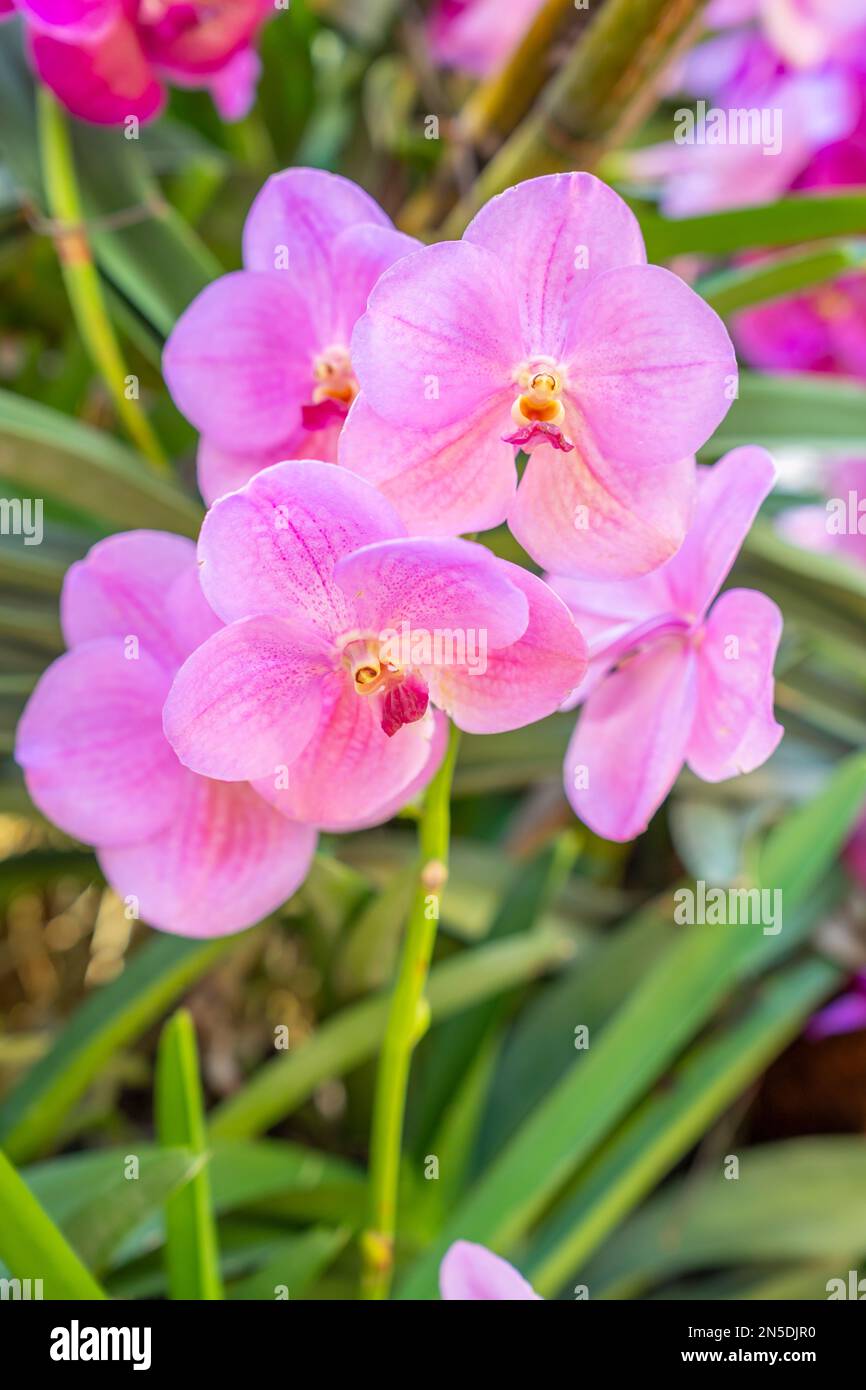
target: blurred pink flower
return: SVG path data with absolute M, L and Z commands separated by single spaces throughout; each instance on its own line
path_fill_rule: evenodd
M 361 387 L 340 440 L 340 461 L 381 488 L 414 533 L 453 534 L 496 526 L 506 518 L 515 537 L 538 563 L 563 573 L 618 577 L 651 571 L 672 555 L 684 537 L 694 475 L 690 458 L 726 414 L 735 390 L 737 364 L 722 321 L 680 278 L 647 263 L 638 223 L 624 201 L 591 174 L 545 176 L 520 184 L 488 202 L 459 241 L 428 246 L 402 259 L 381 277 L 352 336 L 352 358 Z M 531 455 L 518 491 L 515 462 L 518 449 Z
M 361 478 L 326 462 L 296 461 L 275 465 L 214 505 L 204 522 L 199 547 L 202 588 L 213 609 L 228 623 L 188 658 L 175 680 L 165 708 L 165 731 L 183 763 L 205 776 L 253 782 L 263 796 L 292 816 L 334 830 L 355 829 L 387 819 L 431 776 L 441 757 L 442 718 L 431 706 L 443 708 L 462 729 L 494 733 L 522 726 L 553 712 L 583 678 L 586 647 L 563 602 L 538 578 L 493 556 L 486 548 L 463 540 L 407 538 L 391 505 Z
M 28 49 L 37 74 L 75 116 L 100 124 L 121 124 L 131 115 L 145 122 L 159 113 L 165 98 L 164 84 L 209 88 L 224 119 L 234 120 L 244 115 L 252 103 L 260 65 L 251 47 L 261 25 L 273 10 L 271 0 L 10 0 L 6 0 L 5 11 L 17 10 L 25 23 Z
M 483 1246 L 465 1241 L 457 1241 L 447 1250 L 440 1267 L 440 1291 L 442 1300 L 461 1301 L 517 1301 L 540 1300 L 540 1297 L 512 1265 Z
M 862 565 L 866 565 L 866 458 L 843 458 L 831 462 L 827 468 L 827 503 L 786 508 L 776 520 L 776 529 L 787 540 L 805 549 L 826 553 L 836 553 Z
M 866 377 L 866 275 L 857 272 L 804 294 L 769 301 L 739 313 L 734 320 L 733 332 L 742 356 L 752 365 L 766 371 L 809 371 Z
M 848 991 L 834 1000 L 811 1018 L 805 1030 L 805 1036 L 813 1041 L 840 1034 L 866 1029 L 866 973 L 861 972 L 854 977 Z M 862 871 L 857 875 L 863 883 L 866 879 Z M 866 840 L 866 833 L 861 832 L 861 838 Z
M 669 88 L 709 107 L 705 140 L 693 139 L 681 110 L 676 111 L 675 140 L 631 152 L 623 158 L 624 175 L 657 186 L 664 211 L 673 218 L 769 201 L 794 188 L 820 186 L 834 172 L 836 183 L 846 164 L 863 168 L 862 154 L 849 159 L 845 152 L 848 141 L 858 145 L 866 113 L 866 12 L 862 0 L 766 0 L 751 5 L 713 5 L 707 10 L 707 22 L 723 30 L 695 46 L 675 68 Z M 715 112 L 720 112 L 719 133 L 709 131 Z M 739 22 L 759 18 L 760 25 Z
M 772 488 L 776 470 L 765 451 L 752 447 L 733 450 L 700 477 L 695 512 L 686 540 L 675 557 L 652 575 L 624 583 L 580 584 L 565 578 L 550 581 L 565 599 L 589 642 L 591 671 L 577 695 L 585 703 L 565 759 L 565 791 L 576 812 L 593 831 L 610 840 L 627 841 L 643 831 L 669 791 L 685 761 L 699 778 L 714 783 L 757 768 L 770 756 L 784 732 L 773 717 L 773 663 L 783 623 L 778 607 L 762 593 L 734 588 L 715 600 L 759 507 Z
M 176 404 L 201 433 L 198 463 L 199 485 L 207 503 L 239 487 L 263 467 L 286 459 L 312 457 L 335 460 L 341 426 L 357 388 L 349 348 L 352 331 L 381 272 L 419 243 L 398 232 L 371 196 L 345 178 L 319 170 L 294 167 L 270 178 L 254 201 L 243 232 L 244 270 L 222 277 L 201 293 L 183 314 L 165 346 L 164 375 Z
M 517 46 L 544 0 L 490 0 L 436 0 L 428 22 L 427 32 L 433 61 L 444 67 L 458 69 L 477 77 L 485 77 L 503 64 Z
M 198 587 L 194 543 L 174 535 L 140 531 L 114 536 L 97 544 L 66 576 L 62 598 L 62 623 L 69 651 L 51 665 L 38 682 L 19 724 L 15 753 L 35 804 L 67 834 L 97 846 L 97 857 L 108 881 L 122 897 L 136 899 L 142 917 L 158 929 L 193 937 L 215 937 L 250 925 L 282 903 L 303 882 L 316 844 L 316 831 L 282 817 L 247 784 L 215 781 L 194 775 L 181 765 L 162 732 L 162 709 L 174 675 L 190 652 L 221 626 Z

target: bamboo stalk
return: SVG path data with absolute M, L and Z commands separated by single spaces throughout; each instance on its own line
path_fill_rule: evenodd
M 670 61 L 693 41 L 706 0 L 607 0 L 555 78 L 551 81 L 525 119 L 482 172 L 469 195 L 461 201 L 445 221 L 440 236 L 458 238 L 475 212 L 491 197 L 525 178 L 576 168 L 591 170 L 610 147 L 619 146 L 642 123 L 657 101 L 659 81 Z

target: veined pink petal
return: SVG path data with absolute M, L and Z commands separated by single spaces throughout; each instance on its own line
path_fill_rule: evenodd
M 512 1265 L 483 1246 L 465 1241 L 457 1241 L 447 1250 L 440 1267 L 440 1291 L 442 1300 L 463 1301 L 517 1301 L 540 1300 L 539 1296 Z
M 526 597 L 487 548 L 461 539 L 402 538 L 370 544 L 340 559 L 335 568 L 335 578 L 354 608 L 357 628 L 377 634 L 394 632 L 399 635 L 404 625 L 413 633 L 449 630 L 484 632 L 489 648 L 500 648 L 517 640 L 527 628 L 529 610 Z
M 764 763 L 779 743 L 784 731 L 773 716 L 773 666 L 782 628 L 782 615 L 774 602 L 758 591 L 736 589 L 727 591 L 714 606 L 705 627 L 698 653 L 698 707 L 687 751 L 688 766 L 705 781 L 715 782 L 750 771 Z
M 525 595 L 529 605 L 529 622 L 523 635 L 511 645 L 488 652 L 473 650 L 471 664 L 439 666 L 425 670 L 434 702 L 448 713 L 460 728 L 471 733 L 494 733 L 515 729 L 541 719 L 557 710 L 582 680 L 587 666 L 586 645 L 565 604 L 542 580 L 515 565 L 500 560 L 500 568 Z
M 583 708 L 565 758 L 565 792 L 575 811 L 588 827 L 604 838 L 623 843 L 642 833 L 670 790 L 684 762 L 696 710 L 696 660 L 691 645 L 676 637 L 657 642 L 628 660 L 598 686 Z
M 401 534 L 403 528 L 396 512 L 374 488 L 347 470 L 326 463 L 306 460 L 281 463 L 260 472 L 242 489 L 217 501 L 203 522 L 199 546 L 203 590 L 212 607 L 226 622 L 259 613 L 281 615 L 306 623 L 331 638 L 355 627 L 353 607 L 334 578 L 335 562 L 366 544 Z
M 135 659 L 126 659 L 122 637 L 107 637 L 81 645 L 56 660 L 41 677 L 18 724 L 15 758 L 24 770 L 31 797 L 44 814 L 72 836 L 97 845 L 125 844 L 158 832 L 174 814 L 183 772 L 162 731 L 162 705 L 169 687 L 170 675 L 144 651 Z
M 184 771 L 183 788 L 176 814 L 161 832 L 149 840 L 127 846 L 101 849 L 98 858 L 106 876 L 120 896 L 136 896 L 142 918 L 154 927 L 184 936 L 205 938 L 221 936 L 248 927 L 279 907 L 300 885 L 307 874 L 316 843 L 316 829 L 291 822 L 267 805 L 247 784 L 212 781 Z
M 320 351 L 331 344 L 320 339 L 332 332 L 339 321 L 340 267 L 333 257 L 338 237 L 346 229 L 365 222 L 390 230 L 393 224 L 374 199 L 356 184 L 342 176 L 311 168 L 293 168 L 271 176 L 255 199 L 246 220 L 243 237 L 244 264 L 248 270 L 282 273 L 304 296 L 313 315 Z
M 163 105 L 164 93 L 141 46 L 136 27 L 120 13 L 110 27 L 91 43 L 67 42 L 47 33 L 31 30 L 28 37 L 34 66 L 39 76 L 74 116 L 98 124 L 119 124 L 132 115 L 144 122 L 154 117 Z
M 279 443 L 300 425 L 300 409 L 312 392 L 314 341 L 307 305 L 297 286 L 289 278 L 237 271 L 212 283 L 195 299 L 178 321 L 164 349 L 163 373 L 178 409 L 213 443 L 229 451 L 261 451 Z
M 171 534 L 142 530 L 109 536 L 92 547 L 85 559 L 74 564 L 65 577 L 61 601 L 62 626 L 67 645 L 71 647 L 93 639 L 108 636 L 135 637 L 148 655 L 173 672 L 178 662 L 172 620 L 165 612 L 165 601 L 173 583 L 186 571 L 195 572 L 195 544 L 189 539 Z
M 749 446 L 730 451 L 711 468 L 700 470 L 694 516 L 685 541 L 664 574 L 675 604 L 681 613 L 696 620 L 704 613 L 724 582 L 749 531 L 760 506 L 773 487 L 776 471 L 770 455 L 759 447 Z
M 619 266 L 645 264 L 646 256 L 639 223 L 625 202 L 602 181 L 587 173 L 561 173 L 527 180 L 488 201 L 464 232 L 464 240 L 494 253 L 503 263 L 519 305 L 524 345 L 529 356 L 544 353 L 558 359 L 571 342 L 569 325 L 575 298 L 597 275 Z
M 267 776 L 279 764 L 289 764 L 304 748 L 318 724 L 320 707 L 319 685 L 331 668 L 328 649 L 313 632 L 306 633 L 275 617 L 261 616 L 239 621 L 219 630 L 191 654 L 178 673 L 166 702 L 163 719 L 165 734 L 183 764 L 203 776 L 242 781 Z
M 339 438 L 339 462 L 375 485 L 400 513 L 408 532 L 435 536 L 485 530 L 502 523 L 515 494 L 517 478 L 513 448 L 502 440 L 503 427 L 508 423 L 512 391 L 496 394 L 470 417 L 437 431 L 415 431 L 388 423 L 376 414 L 362 392 L 355 400 Z
M 382 274 L 401 258 L 418 250 L 421 243 L 389 226 L 368 222 L 346 227 L 336 236 L 330 249 L 334 283 L 334 321 L 326 326 L 336 342 L 349 345 L 355 324 L 366 309 L 369 296 Z M 326 340 L 321 347 L 330 346 Z
M 595 578 L 628 578 L 657 568 L 674 554 L 683 540 L 690 518 L 694 486 L 694 464 L 691 458 L 655 463 L 618 464 L 599 452 L 591 436 L 581 432 L 581 421 L 572 413 L 566 415 L 566 431 L 575 441 L 575 451 L 565 454 L 543 446 L 531 454 L 508 519 L 509 528 L 530 556 L 544 569 L 563 574 Z
M 318 825 L 322 830 L 343 832 L 381 823 L 414 798 L 431 777 L 442 756 L 441 736 L 432 709 L 420 721 L 404 726 L 391 739 L 383 732 L 376 697 L 358 695 L 344 672 L 336 672 L 323 685 L 321 721 L 302 754 L 289 766 L 287 774 L 276 765 L 272 774 L 255 782 L 256 790 L 286 816 Z
M 600 274 L 575 301 L 571 322 L 572 335 L 567 365 L 568 390 L 604 455 L 612 459 L 645 466 L 691 455 L 704 444 L 728 411 L 735 392 L 737 370 L 733 347 L 720 317 L 676 275 L 658 266 L 627 266 Z
M 352 337 L 351 356 L 358 379 L 375 412 L 390 422 L 417 430 L 443 428 L 471 415 L 489 397 L 509 383 L 520 356 L 520 330 L 516 291 L 502 262 L 488 250 L 464 242 L 444 242 L 425 247 L 395 263 L 382 277 L 371 294 L 366 314 L 359 320 Z

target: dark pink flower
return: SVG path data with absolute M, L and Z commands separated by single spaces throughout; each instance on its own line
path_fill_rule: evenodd
M 141 530 L 103 540 L 67 573 L 62 599 L 62 622 L 69 651 L 50 666 L 38 683 L 19 724 L 15 753 L 35 804 L 66 833 L 95 845 L 104 875 L 122 897 L 134 899 L 143 918 L 156 927 L 185 936 L 210 937 L 245 928 L 281 904 L 304 880 L 316 843 L 315 829 L 286 820 L 245 783 L 216 781 L 195 775 L 181 765 L 162 732 L 162 709 L 175 673 L 192 650 L 221 627 L 200 592 L 193 543 L 177 536 Z
M 453 534 L 492 527 L 504 520 L 535 561 L 560 572 L 621 577 L 654 569 L 675 553 L 687 526 L 693 476 L 690 457 L 722 420 L 735 393 L 736 364 L 728 335 L 718 316 L 673 273 L 648 264 L 637 221 L 621 198 L 590 174 L 562 174 L 527 181 L 491 200 L 472 222 L 461 240 L 426 247 L 402 259 L 382 276 L 352 337 L 352 357 L 362 389 L 340 439 L 340 461 L 374 482 L 397 507 L 410 531 L 431 534 Z M 531 455 L 518 491 L 515 457 L 518 448 Z
M 242 485 L 261 468 L 289 458 L 314 457 L 335 461 L 340 428 L 358 389 L 348 347 L 354 327 L 381 272 L 419 244 L 395 230 L 387 215 L 362 189 L 343 177 L 318 170 L 297 168 L 270 177 L 253 204 L 243 232 L 244 270 L 221 278 L 197 297 L 179 320 L 165 347 L 164 376 L 177 405 L 202 434 L 199 452 L 199 485 L 207 502 Z
M 537 1300 L 541 1298 L 512 1265 L 483 1246 L 465 1241 L 457 1241 L 447 1250 L 440 1267 L 440 1291 L 442 1299 L 448 1301 L 521 1301 Z
M 436 706 L 469 732 L 496 732 L 521 726 L 553 712 L 582 678 L 586 664 L 584 643 L 564 604 L 542 581 L 469 541 L 407 538 L 393 508 L 374 488 L 346 470 L 318 461 L 293 461 L 263 470 L 242 489 L 217 500 L 204 522 L 199 547 L 202 587 L 212 607 L 228 625 L 192 653 L 178 674 L 165 707 L 165 731 L 182 761 L 200 774 L 230 781 L 248 781 L 289 815 L 334 830 L 355 829 L 387 819 L 431 776 L 440 758 L 443 720 Z
M 133 116 L 144 122 L 157 115 L 165 100 L 165 83 L 183 87 L 209 87 L 223 117 L 235 120 L 245 114 L 252 102 L 260 66 L 252 46 L 261 25 L 273 10 L 271 0 L 13 0 L 4 7 L 17 10 L 25 23 L 30 57 L 40 78 L 75 116 L 100 124 L 118 124 Z
M 694 518 L 680 552 L 661 569 L 643 578 L 622 583 L 580 584 L 570 580 L 553 580 L 590 642 L 591 673 L 578 693 L 585 703 L 565 760 L 565 790 L 576 812 L 591 829 L 608 840 L 625 841 L 641 834 L 671 788 L 685 761 L 701 779 L 712 783 L 752 770 L 768 759 L 784 732 L 773 717 L 773 665 L 782 625 L 780 610 L 765 594 L 736 588 L 717 596 L 761 503 L 772 487 L 775 473 L 770 456 L 756 447 L 734 450 L 701 475 Z

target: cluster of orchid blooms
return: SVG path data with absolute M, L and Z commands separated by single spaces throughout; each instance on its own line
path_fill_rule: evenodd
M 647 264 L 638 224 L 622 199 L 590 174 L 554 175 L 527 182 L 490 201 L 459 241 L 423 247 L 397 232 L 367 193 L 336 174 L 294 168 L 271 178 L 254 202 L 244 232 L 244 269 L 210 285 L 185 311 L 165 347 L 164 374 L 175 401 L 200 432 L 200 486 L 210 505 L 198 542 L 143 531 L 105 539 L 68 573 L 61 606 L 68 651 L 42 677 L 21 719 L 16 752 L 36 804 L 68 833 L 95 845 L 107 879 L 159 929 L 208 936 L 247 926 L 283 902 L 305 878 L 319 830 L 344 833 L 384 822 L 421 793 L 443 759 L 448 721 L 475 735 L 516 729 L 576 703 L 584 706 L 565 763 L 565 791 L 583 821 L 604 837 L 625 841 L 643 831 L 685 763 L 712 782 L 759 766 L 782 736 L 772 714 L 773 662 L 782 623 L 774 603 L 752 590 L 719 591 L 775 474 L 764 451 L 746 447 L 699 471 L 693 457 L 727 411 L 737 382 L 734 354 L 721 320 L 679 277 Z M 506 522 L 545 578 L 464 536 Z M 392 636 L 482 633 L 485 663 L 470 663 L 464 642 L 443 656 L 435 644 L 413 643 L 403 659 Z M 516 458 L 528 459 L 518 485 Z

